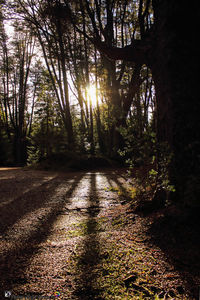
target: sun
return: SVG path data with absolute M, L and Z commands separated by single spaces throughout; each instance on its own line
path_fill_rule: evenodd
M 96 107 L 97 105 L 97 90 L 95 86 L 96 85 L 91 85 L 87 87 L 88 101 L 89 102 L 91 102 L 92 106 L 92 107 Z

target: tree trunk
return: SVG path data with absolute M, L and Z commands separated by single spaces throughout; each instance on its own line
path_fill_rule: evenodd
M 200 145 L 199 114 L 200 109 L 199 80 L 199 74 L 200 64 L 199 60 L 200 46 L 197 36 L 200 20 L 200 13 L 197 1 L 189 4 L 182 1 L 166 0 L 152 0 L 155 21 L 150 31 L 143 36 L 141 40 L 133 40 L 132 45 L 122 48 L 114 48 L 110 47 L 104 43 L 96 43 L 96 46 L 111 59 L 123 59 L 144 64 L 151 68 L 153 79 L 155 84 L 156 96 L 157 126 L 157 135 L 159 143 L 167 143 L 173 154 L 173 159 L 169 168 L 169 175 L 170 183 L 174 185 L 176 190 L 175 197 L 179 200 L 193 206 L 200 205 L 198 198 L 200 191 L 200 186 L 198 180 L 200 176 L 200 157 L 199 153 Z
M 67 76 L 66 65 L 65 57 L 66 55 L 64 47 L 64 44 L 62 36 L 63 33 L 62 33 L 60 20 L 58 18 L 57 27 L 58 35 L 58 39 L 60 50 L 60 60 L 61 64 L 64 89 L 65 107 L 65 117 L 66 115 L 65 121 L 67 122 L 65 122 L 67 133 L 68 144 L 69 150 L 73 150 L 74 148 L 74 135 L 73 130 L 72 119 L 70 111 L 69 98 L 69 93 Z
M 15 130 L 14 135 L 13 147 L 14 159 L 15 163 L 20 166 L 24 166 L 26 164 L 27 156 L 27 146 L 26 135 L 22 134 L 19 129 L 18 126 Z
M 175 185 L 177 199 L 186 201 L 193 205 L 197 205 L 197 192 L 200 188 L 197 179 L 199 175 L 200 165 L 199 151 L 200 147 L 200 131 L 198 130 L 200 105 L 199 92 L 199 81 L 198 77 L 199 69 L 199 53 L 200 47 L 195 32 L 196 28 L 199 28 L 199 9 L 193 4 L 189 5 L 179 1 L 167 0 L 157 1 L 153 1 L 155 16 L 155 44 L 151 64 L 152 73 L 155 84 L 157 103 L 157 130 L 158 142 L 167 142 L 173 153 L 173 158 L 169 172 L 171 183 Z M 186 23 L 190 15 L 192 19 Z

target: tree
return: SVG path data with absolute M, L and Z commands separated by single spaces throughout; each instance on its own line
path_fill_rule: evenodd
M 63 142 L 64 138 L 60 133 L 63 129 L 63 126 L 61 126 L 61 117 L 59 113 L 59 106 L 56 100 L 55 102 L 56 97 L 52 82 L 48 72 L 41 64 L 40 66 L 40 73 L 36 75 L 37 79 L 37 87 L 35 93 L 34 111 L 33 118 L 33 124 L 31 132 L 29 136 L 29 157 L 28 162 L 30 163 L 37 162 L 42 159 L 51 157 L 55 153 L 55 149 Z
M 29 85 L 29 80 L 32 58 L 34 53 L 35 43 L 35 39 L 34 39 L 31 31 L 28 31 L 26 25 L 19 22 L 15 22 L 15 34 L 12 38 L 12 40 L 7 38 L 4 24 L 4 20 L 2 17 L 1 24 L 1 72 L 0 76 L 2 100 L 1 104 L 2 116 L 2 122 L 6 132 L 8 140 L 12 143 L 15 163 L 24 164 L 27 156 L 26 149 L 26 140 L 28 129 L 30 125 L 28 118 Z
M 73 149 L 74 143 L 74 138 L 71 114 L 70 110 L 69 97 L 68 76 L 66 66 L 66 42 L 63 29 L 66 28 L 65 13 L 63 15 L 63 4 L 59 1 L 49 1 L 47 0 L 41 3 L 37 1 L 31 1 L 19 0 L 12 4 L 11 7 L 18 13 L 17 18 L 21 18 L 31 27 L 41 46 L 44 59 L 52 81 L 53 87 L 57 97 L 63 122 L 67 133 L 68 147 L 69 149 Z
M 200 106 L 198 86 L 199 58 L 199 44 L 196 38 L 197 28 L 199 28 L 199 11 L 197 2 L 190 4 L 181 1 L 163 0 L 153 0 L 152 2 L 154 17 L 154 23 L 144 21 L 148 15 L 148 5 L 150 1 L 146 1 L 146 9 L 144 5 L 145 1 L 140 0 L 141 13 L 139 18 L 141 34 L 141 39 L 133 39 L 130 45 L 122 48 L 112 47 L 96 38 L 90 38 L 97 47 L 111 59 L 138 62 L 145 64 L 151 69 L 155 85 L 156 95 L 157 125 L 157 138 L 159 143 L 167 143 L 172 151 L 173 155 L 169 170 L 169 176 L 171 183 L 175 185 L 176 193 L 176 199 L 199 205 L 198 196 L 199 186 L 197 178 L 199 177 L 199 150 L 200 131 L 196 129 L 199 127 L 199 110 Z M 192 16 L 189 22 L 189 16 Z
M 82 125 L 89 129 L 94 128 L 93 120 L 96 115 L 99 138 L 104 128 L 100 118 L 105 114 L 110 122 L 109 126 L 110 135 L 113 139 L 110 147 L 116 146 L 117 151 L 120 144 L 116 134 L 116 127 L 125 126 L 134 104 L 135 110 L 134 115 L 138 130 L 140 135 L 145 129 L 145 123 L 148 119 L 148 97 L 143 101 L 141 97 L 155 83 L 156 100 L 154 116 L 157 134 L 157 164 L 158 172 L 161 172 L 161 161 L 163 154 L 161 150 L 165 146 L 173 155 L 168 171 L 170 182 L 175 186 L 177 199 L 184 199 L 189 202 L 198 202 L 197 192 L 199 188 L 198 180 L 199 172 L 199 132 L 198 128 L 199 118 L 198 112 L 200 103 L 198 89 L 198 80 L 199 60 L 198 56 L 199 48 L 196 37 L 196 30 L 199 25 L 199 11 L 196 2 L 189 5 L 180 1 L 162 0 L 113 1 L 109 0 L 102 1 L 98 0 L 90 1 L 86 0 L 72 1 L 62 0 L 48 1 L 33 1 L 17 0 L 18 10 L 26 21 L 33 26 L 42 47 L 56 95 L 59 101 L 60 109 L 69 139 L 73 131 L 68 93 L 68 72 L 71 68 L 73 75 L 81 111 Z M 88 75 L 91 69 L 91 62 L 95 65 L 97 78 L 95 78 L 96 84 L 105 89 L 101 95 L 107 105 L 95 115 L 86 102 L 82 85 L 88 83 Z M 68 46 L 72 35 L 74 44 L 72 49 Z M 81 61 L 85 58 L 85 66 L 79 69 Z M 158 191 L 157 196 L 165 196 L 163 191 Z M 101 75 L 98 67 L 101 63 L 103 71 Z M 70 63 L 71 59 L 76 62 L 75 67 Z M 99 49 L 100 55 L 96 53 L 95 49 Z M 189 16 L 193 16 L 189 23 Z M 9 104 L 7 110 L 9 115 Z M 106 135 L 104 130 L 104 141 Z M 90 56 L 94 57 L 89 61 Z M 91 138 L 91 147 L 93 142 Z
M 27 125 L 26 114 L 28 107 L 28 99 L 27 95 L 28 87 L 28 81 L 30 73 L 31 61 L 32 60 L 35 43 L 31 33 L 25 32 L 19 32 L 18 39 L 13 42 L 16 50 L 14 59 L 13 63 L 14 69 L 14 74 L 13 83 L 15 91 L 13 95 L 13 102 L 15 113 L 15 119 L 13 119 L 14 129 L 14 145 L 15 161 L 24 164 L 26 161 L 27 156 L 26 149 L 26 145 Z M 16 34 L 18 33 L 16 30 Z
M 127 116 L 134 98 L 138 93 L 140 78 L 141 63 L 135 64 L 131 67 L 132 71 L 132 76 L 127 75 L 128 69 L 125 63 L 116 63 L 110 60 L 103 54 L 96 56 L 96 51 L 87 38 L 89 33 L 94 29 L 96 35 L 102 36 L 111 47 L 119 43 L 122 45 L 131 40 L 131 28 L 136 21 L 131 22 L 130 15 L 125 21 L 125 15 L 130 9 L 134 14 L 136 4 L 129 1 L 117 2 L 108 0 L 104 2 L 96 1 L 90 6 L 88 1 L 71 2 L 71 6 L 78 12 L 76 20 L 72 27 L 69 23 L 71 17 L 71 13 L 67 3 L 64 1 L 45 1 L 39 4 L 36 0 L 31 2 L 23 0 L 18 0 L 15 8 L 22 17 L 27 22 L 32 26 L 41 45 L 45 61 L 51 77 L 56 95 L 59 101 L 60 109 L 66 129 L 68 133 L 69 144 L 74 135 L 69 104 L 68 79 L 69 69 L 74 77 L 73 83 L 76 89 L 80 106 L 83 131 L 87 130 L 91 153 L 94 153 L 95 142 L 94 139 L 94 116 L 97 116 L 96 121 L 98 128 L 99 145 L 101 145 L 102 152 L 104 152 L 103 140 L 106 141 L 107 154 L 116 156 L 119 147 L 122 146 L 122 138 L 118 129 L 121 125 L 125 126 Z M 93 114 L 93 107 L 88 99 L 87 87 L 89 86 L 92 75 L 95 79 L 95 85 L 101 87 L 102 95 L 107 105 L 103 108 L 107 110 L 107 129 L 103 134 L 105 138 L 102 138 L 102 134 L 99 107 L 97 115 Z M 92 68 L 92 64 L 95 64 L 97 73 L 91 72 Z M 138 23 L 134 24 L 138 29 Z M 80 24 L 78 29 L 76 24 Z M 99 67 L 101 64 L 101 73 Z M 127 88 L 128 92 L 124 92 Z

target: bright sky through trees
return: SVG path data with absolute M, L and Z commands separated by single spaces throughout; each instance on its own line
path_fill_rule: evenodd
M 96 98 L 97 94 L 97 91 L 95 85 L 89 85 L 89 87 L 87 87 L 88 99 L 88 101 L 91 101 L 92 107 L 96 107 L 97 105 L 97 96 Z M 98 100 L 99 102 L 99 99 Z

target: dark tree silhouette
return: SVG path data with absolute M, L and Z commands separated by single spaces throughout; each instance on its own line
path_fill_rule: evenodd
M 102 42 L 98 39 L 92 39 L 100 51 L 104 52 L 109 58 L 117 60 L 120 59 L 145 64 L 151 68 L 156 91 L 157 131 L 158 142 L 162 143 L 167 142 L 173 153 L 173 160 L 171 161 L 169 173 L 171 183 L 175 185 L 176 191 L 176 198 L 184 201 L 193 205 L 198 204 L 198 194 L 199 186 L 197 178 L 199 177 L 199 145 L 200 147 L 199 114 L 200 104 L 198 83 L 199 63 L 199 52 L 200 48 L 197 37 L 197 31 L 199 27 L 200 14 L 197 2 L 190 4 L 181 1 L 163 0 L 153 0 L 154 23 L 142 34 L 141 39 L 134 39 L 130 45 L 122 48 L 109 47 L 105 42 Z

